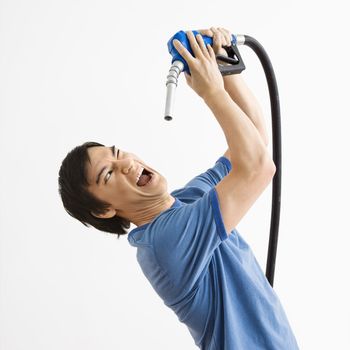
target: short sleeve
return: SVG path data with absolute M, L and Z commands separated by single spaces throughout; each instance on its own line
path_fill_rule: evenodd
M 153 238 L 153 246 L 155 255 L 159 265 L 167 274 L 172 283 L 177 290 L 176 293 L 185 293 L 191 290 L 201 278 L 201 277 L 207 270 L 208 265 L 215 251 L 224 240 L 228 238 L 223 222 L 219 207 L 218 197 L 214 187 L 211 190 L 203 194 L 202 197 L 192 203 L 184 205 L 170 212 L 157 220 L 157 228 Z
M 198 187 L 202 189 L 206 192 L 216 185 L 230 172 L 232 167 L 230 161 L 226 157 L 222 156 L 216 161 L 215 165 L 199 175 L 195 177 L 186 184 L 185 187 Z

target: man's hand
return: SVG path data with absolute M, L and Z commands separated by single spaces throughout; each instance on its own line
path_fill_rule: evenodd
M 213 45 L 212 45 L 215 55 L 222 55 L 228 57 L 228 55 L 226 51 L 223 47 L 230 47 L 231 45 L 232 35 L 229 30 L 228 30 L 224 28 L 218 28 L 212 27 L 209 29 L 201 29 L 197 31 L 202 34 L 210 37 L 213 38 Z M 223 65 L 228 64 L 217 59 L 217 63 Z
M 186 34 L 194 54 L 194 57 L 179 40 L 175 39 L 174 38 L 173 43 L 180 55 L 184 58 L 188 65 L 191 73 L 191 76 L 185 72 L 185 77 L 188 84 L 197 94 L 205 100 L 209 97 L 221 91 L 225 92 L 224 87 L 223 78 L 216 63 L 215 54 L 212 47 L 210 45 L 206 45 L 201 34 L 197 34 L 195 37 L 192 31 L 186 31 Z

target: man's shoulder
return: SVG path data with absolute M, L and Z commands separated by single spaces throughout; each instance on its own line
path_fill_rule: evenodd
M 179 200 L 184 203 L 189 204 L 195 201 L 204 195 L 206 192 L 205 190 L 199 187 L 193 186 L 185 186 L 187 187 L 180 188 L 175 190 L 170 193 L 174 198 L 175 196 Z

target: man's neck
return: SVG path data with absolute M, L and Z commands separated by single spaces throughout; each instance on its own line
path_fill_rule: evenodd
M 175 200 L 175 198 L 169 194 L 168 198 L 165 201 L 154 206 L 148 210 L 147 209 L 143 211 L 142 216 L 144 217 L 132 220 L 131 220 L 137 227 L 146 224 L 150 222 L 164 211 L 168 209 L 174 204 Z

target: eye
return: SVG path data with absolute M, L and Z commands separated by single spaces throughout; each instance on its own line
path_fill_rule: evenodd
M 105 185 L 111 176 L 113 172 L 113 170 L 110 170 L 107 174 L 105 178 Z M 119 157 L 119 153 L 120 149 L 118 148 L 117 156 L 117 160 Z M 115 146 L 113 146 L 113 154 L 116 154 L 114 153 L 115 151 Z
M 111 173 L 114 171 L 112 170 L 108 172 L 105 178 L 105 183 L 107 183 L 111 175 Z M 109 174 L 110 176 L 108 176 Z

